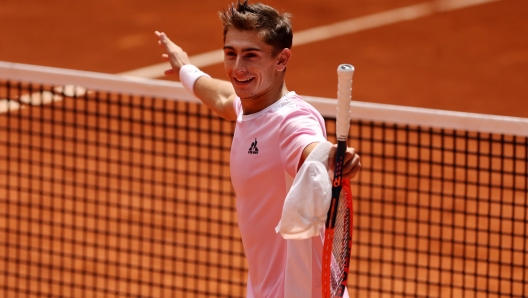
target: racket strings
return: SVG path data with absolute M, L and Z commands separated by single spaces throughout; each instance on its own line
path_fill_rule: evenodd
M 335 296 L 341 288 L 341 284 L 345 275 L 345 268 L 347 268 L 347 261 L 349 252 L 348 249 L 348 245 L 350 234 L 350 210 L 347 203 L 347 198 L 343 189 L 339 199 L 334 232 L 332 251 L 332 260 L 330 268 L 330 287 L 332 296 Z

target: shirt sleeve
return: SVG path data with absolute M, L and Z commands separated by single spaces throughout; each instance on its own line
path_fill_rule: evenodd
M 301 155 L 305 147 L 310 144 L 316 142 L 322 142 L 326 141 L 324 134 L 324 130 L 317 116 L 314 112 L 307 109 L 299 109 L 285 116 L 279 128 L 280 148 L 281 159 L 285 167 L 286 172 L 292 177 L 295 177 L 297 172 Z
M 241 101 L 239 97 L 236 97 L 233 102 L 233 107 L 237 116 L 237 117 L 241 115 L 243 113 L 242 108 Z

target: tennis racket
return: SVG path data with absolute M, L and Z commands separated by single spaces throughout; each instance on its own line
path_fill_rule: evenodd
M 350 256 L 352 241 L 352 197 L 349 179 L 342 179 L 342 172 L 344 164 L 344 157 L 347 147 L 347 140 L 349 131 L 350 117 L 351 86 L 354 67 L 348 64 L 342 64 L 337 68 L 338 78 L 338 96 L 336 122 L 337 146 L 337 151 L 335 157 L 335 163 L 334 176 L 332 184 L 332 197 L 329 208 L 325 225 L 325 233 L 322 266 L 322 275 L 323 297 L 326 298 L 343 297 L 345 292 L 348 278 Z

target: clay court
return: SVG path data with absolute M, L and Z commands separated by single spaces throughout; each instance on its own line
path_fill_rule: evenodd
M 313 0 L 275 1 L 264 2 L 293 14 L 294 31 L 298 33 L 333 24 L 365 24 L 365 17 L 375 16 L 375 21 L 390 18 L 397 9 L 410 7 L 408 19 L 334 36 L 313 32 L 314 40 L 294 46 L 287 77 L 288 88 L 302 95 L 334 98 L 336 91 L 336 65 L 349 62 L 356 67 L 353 96 L 356 101 L 528 118 L 528 38 L 528 2 L 523 0 L 491 1 L 401 1 L 375 0 L 327 1 Z M 8 0 L 0 3 L 0 16 L 5 24 L 0 31 L 0 61 L 114 74 L 129 73 L 162 62 L 154 31 L 163 31 L 193 57 L 222 48 L 221 25 L 216 13 L 230 1 L 91 1 L 85 2 Z M 168 275 L 161 269 L 149 272 L 146 283 L 133 283 L 143 278 L 141 267 L 146 260 L 162 269 L 163 254 L 176 255 L 169 261 L 170 267 L 187 266 L 186 257 L 201 266 L 191 247 L 171 248 L 163 242 L 145 243 L 134 238 L 128 243 L 133 249 L 124 253 L 129 260 L 117 260 L 109 249 L 121 240 L 108 233 L 103 246 L 87 252 L 82 246 L 61 247 L 62 251 L 84 250 L 87 256 L 94 257 L 101 251 L 106 264 L 104 269 L 90 268 L 98 277 L 119 276 L 119 264 L 128 261 L 132 264 L 124 279 L 100 279 L 106 291 L 100 291 L 91 275 L 75 276 L 76 270 L 59 272 L 67 287 L 56 281 L 51 286 L 39 284 L 40 278 L 25 280 L 21 277 L 33 267 L 18 264 L 25 272 L 12 273 L 7 266 L 15 264 L 7 257 L 0 260 L 0 271 L 11 273 L 0 275 L 0 293 L 12 297 L 67 297 L 122 297 L 121 293 L 134 293 L 139 297 L 202 297 L 201 288 L 206 287 L 209 294 L 216 291 L 219 297 L 239 297 L 245 275 L 230 275 L 231 284 L 219 283 L 230 270 L 222 271 L 222 266 L 245 267 L 241 247 L 233 247 L 229 260 L 213 262 L 218 266 L 207 281 L 199 281 L 192 273 L 179 280 L 165 280 Z M 421 237 L 415 242 L 404 242 L 415 249 L 411 253 L 395 250 L 376 265 L 369 264 L 369 280 L 355 279 L 354 284 L 368 283 L 355 292 L 358 297 L 429 297 L 488 297 L 522 296 L 528 292 L 523 280 L 528 274 L 527 265 L 487 270 L 488 274 L 500 276 L 506 273 L 517 277 L 507 285 L 493 284 L 476 274 L 473 280 L 462 276 L 459 271 L 467 265 L 476 272 L 485 263 L 481 258 L 455 265 L 457 258 L 449 259 L 449 265 L 438 260 L 438 268 L 449 268 L 450 274 L 446 275 L 438 270 L 422 270 L 424 252 L 419 247 Z M 86 208 L 85 214 L 97 214 L 99 206 L 88 203 L 99 199 L 110 209 L 103 211 L 105 218 L 134 218 L 149 224 L 108 227 L 113 233 L 138 227 L 137 238 L 153 233 L 152 239 L 184 239 L 191 242 L 208 235 L 189 236 L 178 230 L 164 230 L 160 226 L 186 224 L 164 215 L 155 219 L 163 210 L 143 200 L 142 207 L 152 210 L 151 215 L 137 219 L 135 198 L 143 199 L 149 196 L 177 196 L 181 186 L 200 199 L 199 182 L 180 177 L 170 171 L 192 171 L 203 166 L 197 154 L 200 149 L 192 135 L 185 135 L 190 141 L 190 147 L 163 147 L 179 153 L 159 160 L 156 142 L 141 142 L 148 154 L 143 156 L 141 170 L 149 171 L 152 164 L 169 164 L 161 174 L 147 173 L 153 177 L 161 175 L 163 181 L 180 181 L 161 194 L 133 183 L 134 179 L 120 181 L 120 187 L 133 190 L 121 194 L 122 203 L 112 202 L 113 198 L 101 196 L 98 189 L 83 195 L 86 202 L 75 207 L 62 205 L 62 209 Z M 133 135 L 136 104 L 145 104 L 153 109 L 142 115 L 155 122 L 157 106 L 181 116 L 164 118 L 169 123 L 198 129 L 201 124 L 228 132 L 233 128 L 213 117 L 197 121 L 195 114 L 178 114 L 182 111 L 201 108 L 128 97 L 124 113 L 132 115 L 129 126 L 120 128 L 131 136 L 120 141 L 135 146 Z M 219 222 L 234 215 L 232 209 L 224 207 L 220 201 L 231 194 L 223 153 L 219 152 L 210 157 L 217 163 L 212 166 L 214 198 L 208 204 L 214 207 L 209 215 Z M 513 240 L 505 253 L 495 249 L 485 252 L 490 260 L 528 256 L 517 249 L 526 247 L 526 214 L 519 215 L 511 210 L 512 217 L 521 218 L 509 227 L 499 222 L 496 228 L 510 230 Z M 434 220 L 439 225 L 432 228 L 423 226 L 433 241 L 427 243 L 434 252 L 444 247 L 435 240 L 448 229 L 453 236 L 452 243 L 465 237 L 489 245 L 494 239 L 478 240 L 479 230 L 472 234 L 459 229 L 454 218 Z M 382 230 L 399 222 L 397 202 L 381 208 L 377 200 L 359 208 L 377 208 L 394 217 L 358 224 Z M 95 164 L 83 164 L 78 179 L 99 185 L 100 189 L 112 189 L 114 169 L 105 169 L 103 177 L 90 176 L 91 167 L 96 167 L 99 159 L 93 159 Z M 372 184 L 361 192 L 374 192 L 374 198 L 396 190 L 396 181 L 374 172 L 364 181 Z M 367 240 L 378 245 L 354 248 L 353 254 L 366 256 L 373 251 L 383 256 L 383 243 L 397 241 L 398 233 L 387 236 L 380 232 Z M 39 156 L 43 163 L 58 163 L 62 166 L 47 174 L 59 177 L 67 177 L 69 165 L 76 163 L 76 159 L 67 160 L 51 154 Z M 386 285 L 383 281 L 387 270 L 400 277 L 401 259 L 413 263 L 412 283 L 403 278 Z M 88 156 L 90 149 L 67 143 L 65 137 L 78 132 L 65 130 L 56 133 L 63 137 L 43 147 L 70 148 Z M 465 207 L 465 213 L 476 214 L 475 193 L 467 193 L 469 203 L 453 198 L 444 204 Z M 224 78 L 223 65 L 213 59 L 201 68 L 216 78 Z M 209 251 L 214 261 L 230 244 L 223 243 L 222 236 L 204 240 L 211 247 L 222 247 L 220 251 Z M 193 229 L 212 229 L 227 238 L 236 233 L 236 226 L 222 232 L 211 222 L 202 228 L 197 220 Z M 0 246 L 0 254 L 16 254 L 19 259 L 31 259 L 29 250 L 19 253 L 11 246 Z M 111 114 L 120 98 L 110 96 L 97 107 Z M 115 171 L 122 173 L 134 168 L 135 155 L 121 156 L 124 166 Z M 421 214 L 409 212 L 418 224 L 404 226 L 418 235 L 425 233 L 420 225 Z M 9 196 L 31 181 L 13 180 L 18 186 L 0 190 L 0 195 Z M 229 148 L 229 132 L 210 139 L 222 148 Z M 48 112 L 26 110 L 21 113 L 35 119 L 49 119 Z M 97 152 L 101 160 L 110 159 L 121 152 L 102 149 Z M 89 229 L 83 231 L 82 241 L 89 244 L 98 241 Z M 197 204 L 175 212 L 180 215 L 199 213 Z M 382 136 L 390 143 L 394 141 L 394 151 L 405 150 L 396 144 L 397 133 Z M 66 197 L 78 190 L 73 182 L 72 186 L 57 192 Z M 46 142 L 46 138 L 21 138 L 16 143 Z M 133 259 L 137 250 L 152 251 L 147 258 Z M 65 100 L 57 105 L 64 110 L 74 107 L 73 101 Z M 62 237 L 75 238 L 75 230 L 59 230 Z M 38 259 L 51 269 L 41 271 L 52 275 L 52 260 Z M 424 207 L 418 195 L 410 199 L 409 204 Z M 5 229 L 1 233 L 1 242 L 13 243 Z M 434 216 L 437 205 L 431 200 L 427 215 Z M 66 113 L 58 122 L 69 123 L 76 120 Z M 436 284 L 455 284 L 458 290 L 448 290 Z M 70 285 L 79 283 L 94 285 L 80 290 Z M 20 159 L 29 158 L 22 151 L 9 156 Z M 165 201 L 164 209 L 174 208 L 178 202 Z M 44 242 L 45 250 L 53 250 L 54 241 Z M 381 180 L 387 185 L 386 189 L 371 186 Z M 472 227 L 484 223 L 477 220 L 465 220 Z M 447 147 L 459 146 L 456 135 Z M 422 173 L 422 166 L 416 165 L 417 169 L 408 168 L 413 173 Z M 15 207 L 6 203 L 13 198 L 0 199 L 3 206 Z M 518 185 L 527 184 L 525 176 L 518 178 Z M 32 130 L 32 124 L 20 121 L 20 125 Z M 182 294 L 185 287 L 193 288 L 192 294 Z M 419 277 L 424 271 L 432 284 Z M 90 121 L 89 116 L 76 119 L 82 123 Z M 406 136 L 412 139 L 421 132 L 411 132 Z M 477 150 L 474 144 L 465 144 L 468 150 Z M 31 207 L 8 210 L 25 211 L 32 212 Z M 89 227 L 96 227 L 96 221 L 83 223 Z M 71 224 L 77 221 L 74 217 L 63 219 Z M 141 132 L 156 136 L 148 127 Z M 156 78 L 171 81 L 160 72 Z M 57 256 L 60 263 L 70 259 L 63 256 Z M 524 237 L 517 237 L 517 230 L 524 230 Z M 32 230 L 29 225 L 18 227 L 25 231 Z M 377 166 L 373 157 L 366 165 Z M 103 130 L 112 125 L 99 122 Z M 44 135 L 46 125 L 36 129 Z M 527 200 L 520 193 L 514 200 Z M 92 263 L 84 260 L 81 265 L 91 267 Z M 0 118 L 5 128 L 10 120 Z M 459 186 L 454 183 L 452 192 L 456 194 Z M 448 227 L 441 227 L 441 220 L 446 220 Z M 476 289 L 488 289 L 486 296 Z M 3 174 L 2 179 L 9 182 L 9 175 Z M 465 289 L 464 283 L 470 284 L 474 289 Z M 197 272 L 196 268 L 185 267 L 190 272 Z M 384 165 L 396 172 L 393 164 Z M 362 133 L 369 134 L 369 128 L 363 128 Z M 48 236 L 54 232 L 39 230 Z M 21 172 L 31 172 L 31 165 Z M 420 185 L 406 185 L 413 190 Z M 91 139 L 86 131 L 86 144 Z M 499 204 L 489 204 L 491 210 Z M 487 225 L 495 228 L 491 219 Z M 404 200 L 396 195 L 395 201 Z M 133 177 L 144 175 L 131 173 Z M 46 184 L 40 190 L 46 192 Z
M 528 117 L 525 99 L 528 94 L 527 74 L 528 54 L 528 39 L 523 38 L 528 28 L 526 1 L 519 0 L 485 2 L 481 4 L 444 12 L 441 5 L 430 15 L 302 45 L 293 48 L 293 57 L 287 81 L 289 89 L 304 95 L 335 97 L 335 67 L 343 62 L 356 65 L 354 100 L 450 110 L 524 117 Z M 1 31 L 0 60 L 38 65 L 108 73 L 121 73 L 162 62 L 153 31 L 164 31 L 191 56 L 218 49 L 222 46 L 221 25 L 216 13 L 231 2 L 222 0 L 149 2 L 137 1 L 91 1 L 83 3 L 56 1 L 3 1 L 0 13 L 4 24 Z M 267 1 L 266 3 L 293 14 L 294 33 L 308 29 L 422 3 L 436 3 L 432 1 L 406 0 L 399 1 L 375 0 L 328 1 L 312 0 L 295 0 L 291 1 Z M 222 63 L 203 68 L 214 77 L 224 78 Z

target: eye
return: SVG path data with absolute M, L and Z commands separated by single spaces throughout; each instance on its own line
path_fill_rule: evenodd
M 254 58 L 259 56 L 255 53 L 251 52 L 249 53 L 248 53 L 244 56 L 247 58 Z
M 224 53 L 225 57 L 236 57 L 236 53 L 232 51 L 227 51 Z

